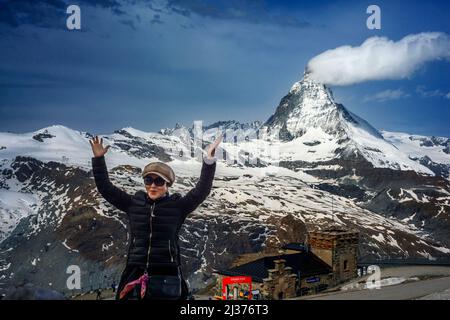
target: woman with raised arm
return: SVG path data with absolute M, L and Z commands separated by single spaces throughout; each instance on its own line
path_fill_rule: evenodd
M 188 295 L 188 288 L 181 271 L 180 250 L 178 243 L 178 233 L 187 215 L 196 209 L 206 198 L 211 190 L 215 172 L 216 164 L 215 152 L 222 139 L 221 134 L 207 149 L 207 154 L 203 161 L 200 177 L 195 187 L 183 196 L 178 193 L 169 194 L 169 187 L 175 182 L 175 175 L 171 167 L 162 162 L 151 162 L 143 169 L 142 176 L 146 191 L 139 191 L 131 195 L 113 185 L 109 179 L 104 157 L 110 146 L 103 147 L 103 140 L 96 136 L 90 142 L 94 156 L 92 159 L 93 173 L 98 191 L 107 201 L 117 208 L 127 213 L 130 230 L 130 241 L 125 269 L 122 274 L 116 295 L 116 299 L 162 299 L 179 300 L 186 299 Z

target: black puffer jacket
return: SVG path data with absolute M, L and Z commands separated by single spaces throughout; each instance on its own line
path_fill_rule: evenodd
M 104 157 L 92 158 L 93 173 L 98 191 L 106 200 L 117 208 L 127 213 L 130 230 L 130 243 L 127 258 L 127 263 L 119 284 L 116 298 L 125 284 L 138 278 L 147 270 L 149 274 L 176 274 L 181 264 L 180 257 L 180 249 L 178 243 L 178 233 L 187 215 L 196 209 L 210 193 L 215 172 L 216 165 L 215 161 L 203 162 L 200 178 L 196 186 L 183 197 L 178 193 L 167 195 L 154 201 L 150 199 L 145 191 L 138 191 L 134 195 L 130 195 L 116 187 L 110 182 Z M 183 279 L 183 295 L 187 296 L 187 286 Z

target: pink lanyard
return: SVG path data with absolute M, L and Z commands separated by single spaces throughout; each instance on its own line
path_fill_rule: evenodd
M 122 291 L 120 293 L 120 299 L 121 299 L 127 294 L 134 289 L 134 287 L 138 284 L 142 285 L 141 286 L 141 290 L 140 294 L 142 299 L 144 298 L 146 290 L 148 279 L 148 275 L 146 271 L 139 279 L 132 281 L 126 284 Z

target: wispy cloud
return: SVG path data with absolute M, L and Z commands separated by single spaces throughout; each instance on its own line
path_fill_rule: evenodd
M 311 77 L 323 83 L 333 85 L 348 85 L 373 80 L 396 79 L 403 79 L 409 77 L 426 62 L 441 59 L 450 59 L 450 38 L 447 34 L 439 32 L 427 32 L 409 35 L 396 42 L 384 37 L 372 37 L 363 42 L 359 47 L 343 46 L 323 52 L 309 61 L 308 68 L 311 72 Z
M 128 19 L 125 19 L 118 21 L 125 25 L 129 27 L 133 30 L 136 30 L 136 26 L 135 25 L 134 20 Z
M 450 92 L 446 94 L 446 93 L 438 89 L 434 90 L 427 90 L 425 86 L 421 85 L 422 86 L 417 86 L 416 91 L 418 94 L 420 96 L 424 98 L 435 97 L 444 97 L 450 99 Z
M 151 20 L 152 24 L 162 24 L 161 14 L 177 14 L 189 18 L 194 15 L 216 19 L 238 21 L 256 24 L 268 24 L 296 28 L 306 28 L 311 26 L 309 22 L 303 20 L 298 17 L 287 12 L 273 12 L 265 0 L 237 0 L 233 1 L 225 0 L 163 0 L 159 1 L 151 0 L 79 0 L 74 2 L 70 0 L 1 0 L 0 5 L 0 23 L 14 28 L 26 24 L 40 27 L 57 29 L 65 27 L 66 9 L 70 4 L 77 4 L 81 6 L 88 6 L 106 9 L 118 16 L 125 17 L 131 6 L 137 5 L 141 8 L 147 8 L 159 15 Z M 132 20 L 139 20 L 135 15 L 126 19 L 121 19 L 120 22 L 134 29 L 135 25 Z
M 372 101 L 376 101 L 381 102 L 392 100 L 397 100 L 411 97 L 411 94 L 408 93 L 401 89 L 389 89 L 373 94 L 364 96 L 364 102 Z M 445 98 L 450 99 L 450 92 L 446 93 L 438 89 L 434 90 L 427 90 L 425 86 L 421 85 L 416 87 L 416 93 L 419 97 L 426 98 Z
M 9 0 L 0 2 L 0 27 L 2 24 L 15 28 L 24 24 L 29 24 L 40 27 L 49 28 L 53 28 L 58 25 L 62 25 L 65 15 L 65 11 L 68 5 L 62 0 L 25 0 L 21 1 Z
M 154 14 L 152 20 L 149 22 L 152 24 L 163 24 L 163 20 L 162 22 L 160 14 Z
M 400 89 L 394 89 L 396 90 L 389 89 L 377 93 L 372 95 L 369 95 L 364 98 L 364 101 L 377 101 L 382 102 L 392 100 L 396 100 L 410 97 L 410 94 L 407 93 Z
M 66 10 L 70 4 L 77 4 L 81 6 L 85 5 L 95 7 L 107 9 L 116 15 L 121 16 L 126 15 L 123 8 L 124 2 L 117 0 L 77 0 L 79 1 L 63 0 L 2 0 L 0 3 L 0 25 L 4 25 L 15 28 L 26 24 L 38 27 L 54 29 L 65 28 L 65 21 L 67 17 Z M 130 25 L 129 20 L 122 20 L 123 23 Z
M 297 16 L 287 13 L 274 13 L 270 11 L 266 1 L 262 0 L 237 0 L 233 1 L 225 0 L 216 0 L 212 1 L 206 0 L 168 0 L 166 8 L 170 11 L 174 13 L 189 17 L 195 14 L 199 16 L 217 19 L 240 21 L 255 24 L 266 24 L 277 25 L 286 27 L 301 28 L 311 27 L 310 23 L 301 19 Z

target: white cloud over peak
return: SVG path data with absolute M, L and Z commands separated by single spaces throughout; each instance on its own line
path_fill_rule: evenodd
M 311 73 L 311 77 L 315 80 L 330 85 L 348 85 L 372 80 L 399 79 L 407 78 L 427 62 L 442 59 L 450 59 L 450 37 L 446 33 L 436 32 L 426 32 L 408 35 L 396 42 L 384 37 L 370 37 L 359 46 L 352 47 L 347 45 L 326 51 L 316 56 L 309 61 L 307 68 Z

